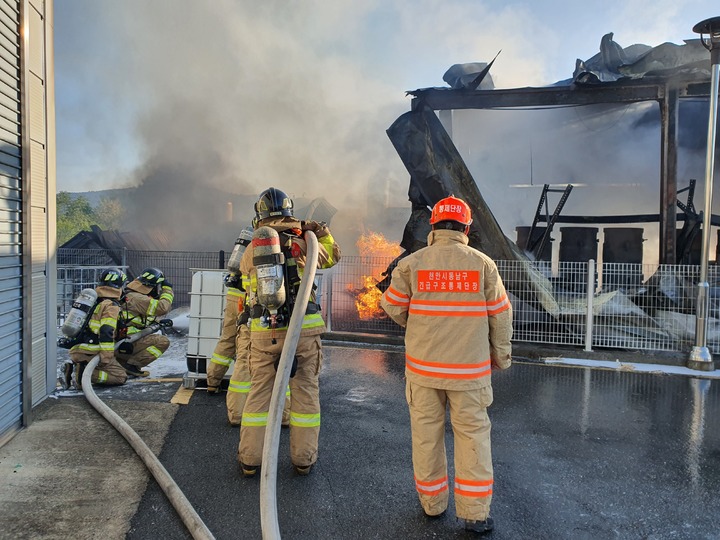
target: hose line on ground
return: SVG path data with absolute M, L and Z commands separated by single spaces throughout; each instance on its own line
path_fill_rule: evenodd
M 92 374 L 100 360 L 99 355 L 93 358 L 83 372 L 81 384 L 85 397 L 96 410 L 126 439 L 146 465 L 170 501 L 194 539 L 199 540 L 214 540 L 214 537 L 167 471 L 147 445 L 127 423 L 99 399 L 93 389 L 91 380 Z
M 262 537 L 266 540 L 277 540 L 281 539 L 277 513 L 276 483 L 278 451 L 281 428 L 282 414 L 293 361 L 302 328 L 305 313 L 315 279 L 319 249 L 317 239 L 313 231 L 306 231 L 304 236 L 307 246 L 307 257 L 294 308 L 289 321 L 288 328 L 275 378 L 265 434 L 261 469 L 260 502 Z

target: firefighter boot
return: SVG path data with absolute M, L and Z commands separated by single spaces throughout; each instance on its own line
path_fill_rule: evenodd
M 62 379 L 63 389 L 66 390 L 70 389 L 72 386 L 73 380 L 72 382 L 72 377 L 74 369 L 74 365 L 72 362 L 68 362 L 63 365 L 63 377 Z
M 73 384 L 76 390 L 82 391 L 82 377 L 87 364 L 86 362 L 77 363 L 76 369 L 74 369 Z
M 296 473 L 297 474 L 301 476 L 305 476 L 309 475 L 313 466 L 313 464 L 311 464 L 307 466 L 303 466 L 293 465 L 294 469 Z
M 128 376 L 133 377 L 145 377 L 149 376 L 150 372 L 143 370 L 137 366 L 129 363 L 121 363 L 121 364 L 125 371 Z
M 489 517 L 482 521 L 470 520 L 465 520 L 465 530 L 481 534 L 485 534 L 491 532 L 494 527 L 494 523 L 492 518 Z
M 240 467 L 242 475 L 247 478 L 250 478 L 255 476 L 260 466 L 255 466 L 244 464 L 243 462 L 239 462 Z

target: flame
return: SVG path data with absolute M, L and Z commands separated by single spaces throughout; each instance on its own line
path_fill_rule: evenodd
M 356 242 L 364 267 L 370 266 L 372 274 L 362 276 L 360 288 L 355 288 L 351 285 L 347 286 L 355 295 L 355 306 L 361 320 L 368 320 L 386 316 L 379 304 L 383 293 L 375 286 L 382 279 L 382 274 L 391 260 L 397 257 L 403 251 L 398 243 L 390 242 L 381 233 L 369 232 L 362 235 Z

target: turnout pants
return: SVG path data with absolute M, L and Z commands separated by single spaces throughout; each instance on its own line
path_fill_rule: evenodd
M 91 380 L 93 384 L 112 385 L 123 385 L 127 380 L 127 375 L 123 367 L 113 357 L 105 358 L 101 355 L 98 365 L 93 372 Z M 93 359 L 98 353 L 74 350 L 69 352 L 69 357 L 74 364 L 87 363 Z M 79 370 L 76 365 L 74 376 L 79 389 L 81 386 L 81 381 L 77 377 Z
M 243 411 L 251 385 L 251 378 L 248 366 L 250 351 L 250 329 L 245 325 L 239 325 L 236 339 L 236 354 L 234 367 L 228 387 L 226 398 L 226 403 L 229 423 L 238 427 L 241 423 Z M 282 419 L 282 425 L 288 425 L 290 416 L 290 391 L 288 387 L 286 394 L 286 399 Z
M 129 364 L 138 368 L 143 368 L 161 356 L 166 351 L 169 346 L 169 339 L 165 336 L 161 334 L 151 334 L 140 339 L 132 344 L 133 348 L 132 354 L 126 354 L 116 351 L 115 356 L 119 362 Z
M 250 373 L 248 367 L 248 363 L 250 351 L 250 331 L 246 324 L 235 327 L 237 328 L 235 344 L 235 363 L 227 391 L 226 402 L 229 424 L 238 426 L 241 424 L 242 414 L 250 389 L 251 384 Z M 208 386 L 210 386 L 210 368 L 208 371 Z M 221 379 L 218 379 L 217 385 L 218 387 Z
M 223 378 L 239 351 L 236 347 L 236 340 L 239 341 L 240 330 L 243 326 L 238 327 L 237 322 L 239 309 L 237 296 L 227 295 L 226 302 L 223 314 L 223 320 L 221 334 L 219 340 L 216 345 L 212 356 L 207 366 L 207 384 L 208 388 L 219 388 Z
M 304 467 L 314 464 L 317 459 L 320 423 L 319 376 L 322 355 L 320 335 L 300 337 L 296 350 L 297 368 L 295 375 L 290 380 L 291 401 L 290 414 L 290 452 L 293 465 Z M 274 345 L 270 338 L 252 336 L 251 342 L 249 367 L 251 375 L 251 388 L 243 411 L 238 458 L 242 463 L 252 466 L 261 466 L 264 439 L 276 370 L 274 364 L 280 358 L 285 338 L 278 338 Z
M 412 457 L 416 487 L 422 507 L 427 515 L 438 515 L 447 509 L 449 496 L 449 485 L 445 441 L 445 429 L 446 409 L 449 405 L 450 419 L 454 435 L 454 463 L 455 467 L 454 490 L 456 513 L 457 518 L 472 520 L 485 520 L 489 515 L 493 486 L 493 476 L 490 433 L 491 425 L 486 410 L 493 400 L 492 386 L 471 390 L 455 391 L 423 387 L 408 381 L 406 385 L 406 396 L 409 407 L 412 437 Z

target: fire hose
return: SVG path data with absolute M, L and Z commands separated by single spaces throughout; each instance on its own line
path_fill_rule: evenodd
M 82 375 L 82 389 L 87 400 L 128 442 L 143 461 L 176 510 L 193 538 L 197 540 L 214 540 L 214 537 L 162 464 L 146 444 L 128 424 L 97 397 L 92 386 L 91 377 L 100 360 L 98 354 L 89 363 Z M 172 326 L 172 320 L 168 323 L 163 321 L 154 324 L 119 342 L 115 346 L 116 351 L 123 343 L 131 343 L 163 327 Z
M 286 396 L 286 389 L 289 383 L 293 360 L 302 328 L 302 324 L 314 281 L 319 250 L 317 238 L 312 231 L 305 231 L 304 238 L 307 245 L 307 258 L 295 305 L 291 315 L 274 383 L 264 441 L 261 472 L 260 501 L 262 537 L 266 540 L 281 539 L 278 520 L 276 484 L 277 474 L 277 464 L 282 415 Z

